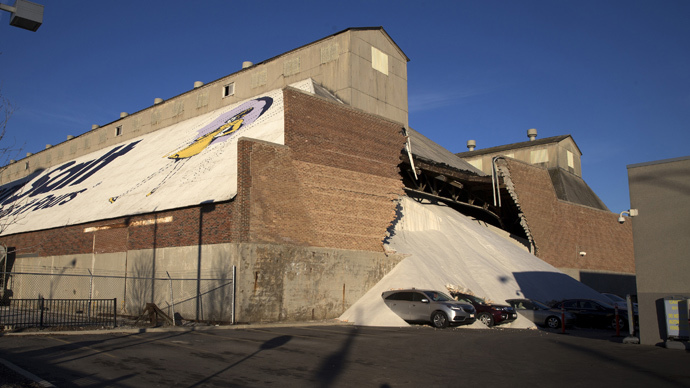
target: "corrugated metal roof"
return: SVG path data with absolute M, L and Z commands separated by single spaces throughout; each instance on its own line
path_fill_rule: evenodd
M 470 172 L 477 175 L 484 176 L 488 175 L 460 158 L 440 145 L 427 138 L 420 133 L 411 128 L 408 128 L 408 134 L 410 138 L 412 155 L 440 164 L 444 164 L 457 169 Z

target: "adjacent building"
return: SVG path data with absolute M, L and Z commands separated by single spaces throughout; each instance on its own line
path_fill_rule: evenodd
M 638 211 L 638 215 L 633 218 L 632 227 L 635 244 L 635 259 L 637 271 L 637 285 L 640 321 L 640 340 L 642 344 L 654 345 L 662 343 L 670 336 L 688 339 L 690 329 L 689 325 L 687 300 L 690 299 L 690 260 L 687 255 L 690 250 L 690 240 L 687 235 L 690 230 L 690 205 L 688 188 L 690 188 L 690 157 L 683 157 L 637 164 L 627 165 L 631 207 Z M 679 310 L 673 311 L 668 309 L 666 301 L 674 301 Z

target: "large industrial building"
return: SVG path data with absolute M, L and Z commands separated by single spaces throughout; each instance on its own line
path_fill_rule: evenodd
M 287 321 L 333 318 L 341 314 L 404 258 L 384 251 L 383 242 L 395 218 L 398 198 L 405 195 L 444 203 L 469 216 L 501 228 L 543 260 L 558 262 L 557 267 L 589 270 L 604 278 L 634 274 L 630 226 L 617 224 L 617 214 L 560 196 L 549 169 L 505 156 L 498 164 L 496 176 L 444 149 L 408 126 L 407 89 L 407 57 L 383 28 L 350 28 L 260 63 L 245 63 L 240 71 L 210 83 L 197 82 L 189 92 L 162 100 L 136 113 L 121 113 L 119 119 L 9 164 L 0 177 L 1 242 L 6 246 L 5 271 L 17 274 L 3 279 L 3 298 L 68 297 L 118 298 L 120 312 L 137 315 L 150 302 L 190 319 L 221 322 Z M 563 175 L 564 191 L 573 178 Z

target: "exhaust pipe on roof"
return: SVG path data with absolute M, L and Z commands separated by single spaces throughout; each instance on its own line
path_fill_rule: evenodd
M 468 140 L 467 143 L 467 147 L 469 151 L 474 151 L 476 146 L 476 141 L 474 140 Z
M 532 129 L 528 129 L 527 134 L 527 135 L 530 140 L 530 141 L 534 141 L 536 139 L 537 135 L 537 130 L 533 128 Z

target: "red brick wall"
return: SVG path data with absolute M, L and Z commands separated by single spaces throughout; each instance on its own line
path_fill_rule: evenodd
M 633 274 L 635 271 L 631 220 L 621 225 L 617 222 L 618 214 L 569 203 L 557 199 L 547 170 L 514 160 L 508 160 L 508 167 L 520 207 L 524 215 L 537 248 L 536 255 L 543 260 L 559 268 L 573 268 L 619 272 Z M 579 256 L 580 251 L 586 252 L 586 256 Z
M 251 181 L 243 184 L 247 196 L 239 200 L 248 202 L 251 206 L 240 212 L 250 219 L 247 240 L 253 242 L 267 242 L 347 249 L 381 251 L 386 230 L 395 215 L 395 199 L 402 194 L 402 183 L 398 171 L 399 155 L 405 141 L 401 131 L 401 125 L 291 89 L 285 89 L 285 147 L 254 141 L 242 145 L 242 149 L 251 148 L 249 155 L 251 170 Z
M 231 241 L 231 228 L 233 221 L 233 202 L 172 210 L 159 213 L 120 218 L 34 232 L 25 233 L 3 237 L 1 241 L 8 246 L 17 248 L 17 255 L 53 256 L 92 253 L 94 248 L 94 233 L 96 234 L 95 243 L 96 253 L 122 252 L 128 249 L 132 250 L 186 246 L 200 244 L 213 244 Z M 161 220 L 172 216 L 171 222 L 148 223 L 156 219 Z M 95 230 L 86 232 L 89 228 L 95 228 Z

